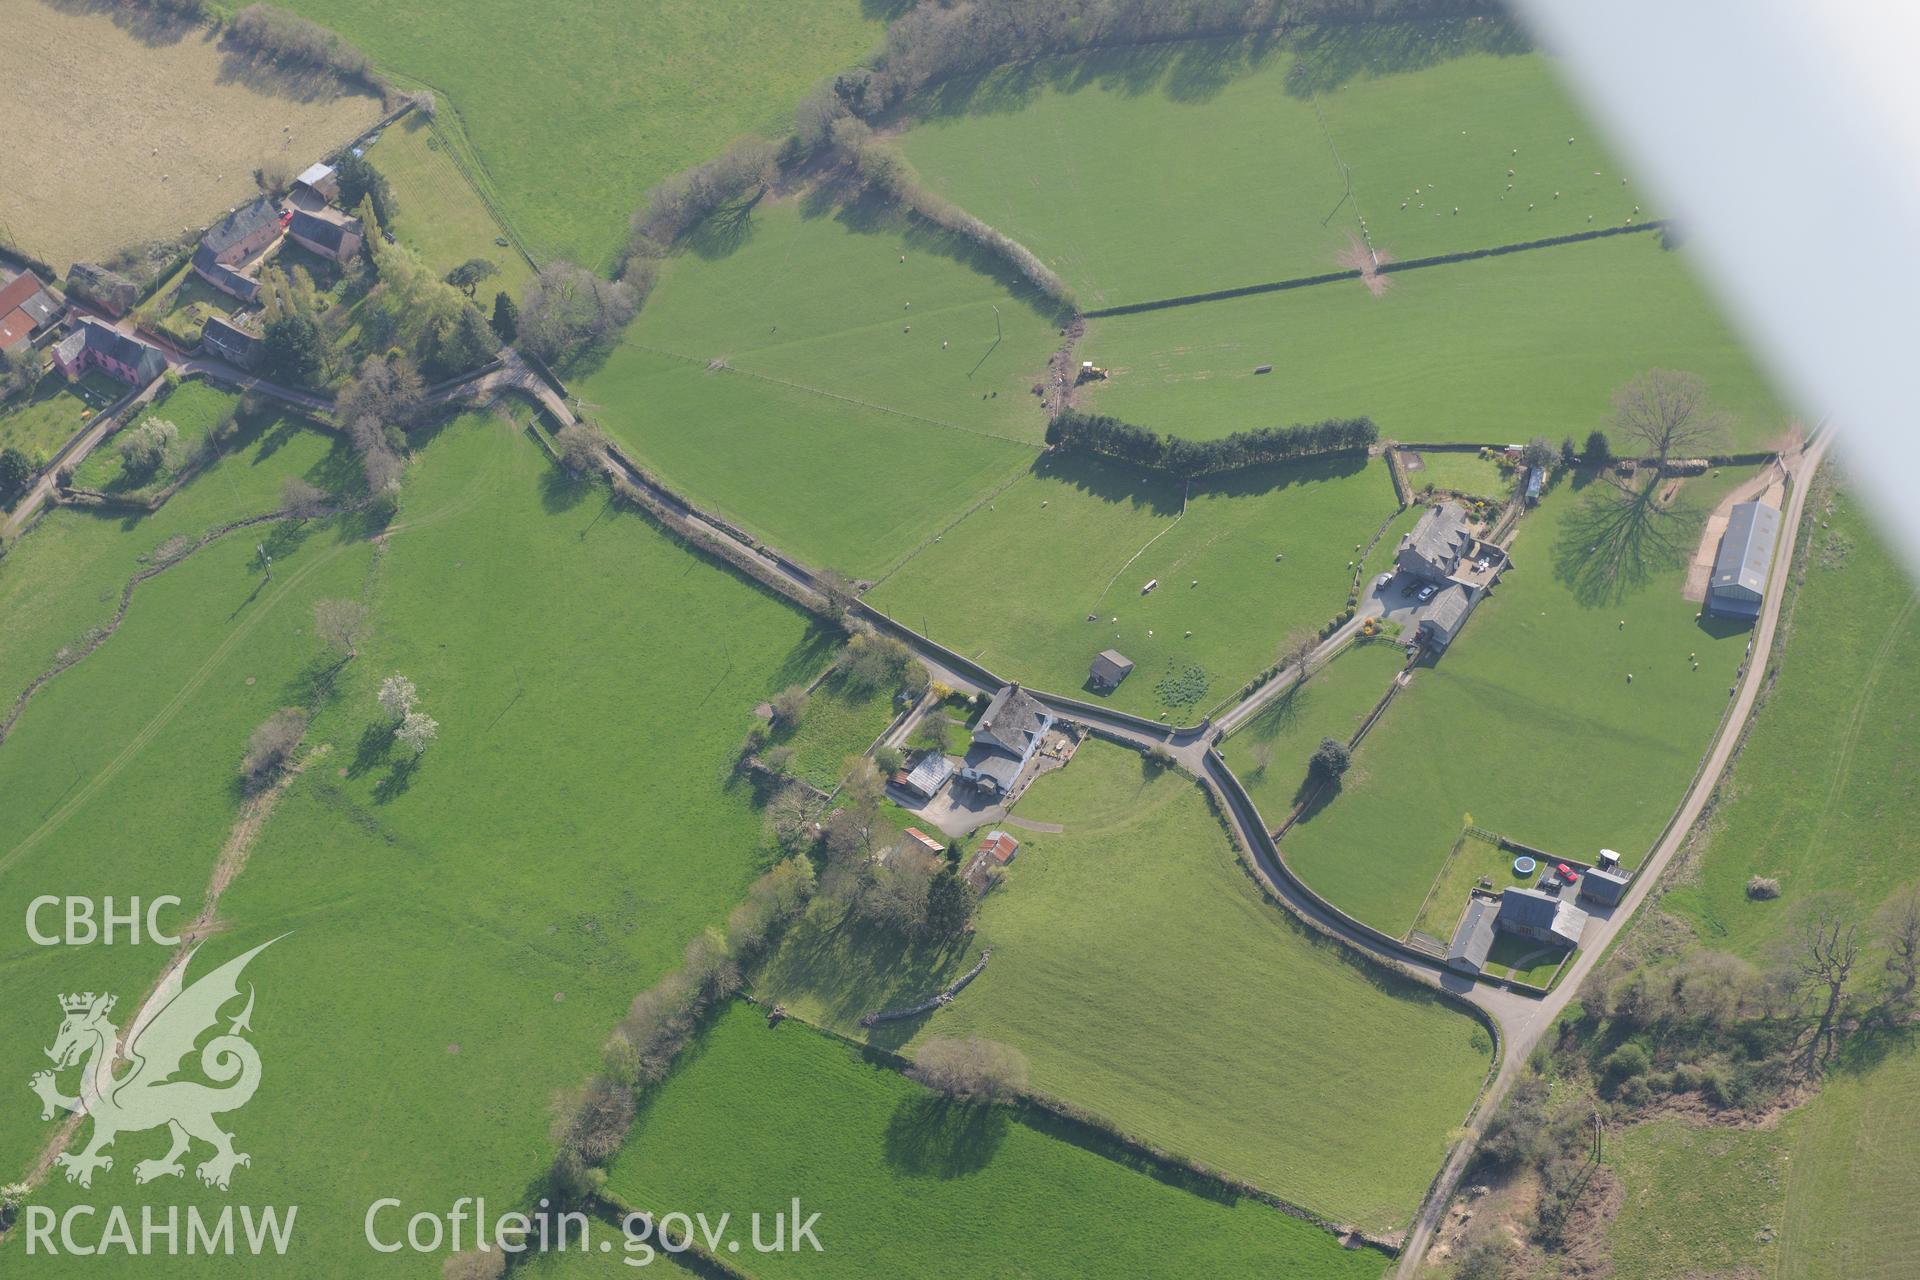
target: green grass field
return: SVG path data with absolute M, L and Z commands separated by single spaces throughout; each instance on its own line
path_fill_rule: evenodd
M 1418 454 L 1420 467 L 1406 471 L 1406 477 L 1414 493 L 1418 493 L 1430 484 L 1436 491 L 1453 492 L 1472 497 L 1503 500 L 1513 492 L 1515 481 L 1513 473 L 1503 473 L 1497 463 L 1475 452 L 1463 452 L 1430 450 Z
M 1705 1275 L 1781 1275 L 1774 1237 L 1780 1230 L 1784 1184 L 1792 1174 L 1794 1139 L 1807 1116 L 1796 1116 L 1770 1130 L 1696 1128 L 1674 1119 L 1636 1126 L 1611 1141 L 1606 1157 L 1629 1185 L 1626 1198 L 1608 1233 L 1617 1273 L 1654 1280 L 1684 1280 Z M 1849 1269 L 1817 1274 L 1854 1276 L 1867 1274 Z
M 1112 370 L 1112 379 L 1081 389 L 1080 407 L 1190 438 L 1212 438 L 1258 426 L 1367 414 L 1385 436 L 1401 440 L 1506 444 L 1542 434 L 1554 442 L 1609 427 L 1614 389 L 1652 366 L 1690 371 L 1704 378 L 1714 402 L 1736 418 L 1731 445 L 1761 448 L 1784 433 L 1789 416 L 1689 273 L 1683 254 L 1662 249 L 1655 235 L 1625 237 L 1399 273 L 1381 298 L 1349 282 L 1093 321 L 1076 353 Z
M 0 405 L 0 448 L 19 449 L 36 469 L 47 464 L 65 443 L 82 429 L 98 409 L 123 395 L 127 388 L 97 375 L 88 375 L 88 386 L 95 391 L 91 400 L 55 371 L 43 375 L 32 391 Z
M 599 373 L 575 385 L 592 413 L 634 458 L 677 491 L 799 559 L 862 576 L 876 576 L 905 558 L 979 498 L 1023 473 L 1035 455 L 1032 447 L 907 419 L 796 388 L 723 371 L 628 344 L 615 350 Z
M 1642 857 L 1676 806 L 1723 713 L 1749 632 L 1695 616 L 1699 607 L 1680 598 L 1680 588 L 1704 513 L 1749 472 L 1730 470 L 1686 484 L 1664 529 L 1679 557 L 1665 558 L 1649 536 L 1638 549 L 1652 561 L 1646 577 L 1621 600 L 1594 601 L 1586 583 L 1599 487 L 1561 484 L 1521 524 L 1509 572 L 1436 665 L 1422 669 L 1363 743 L 1338 794 L 1298 823 L 1282 846 L 1291 864 L 1317 891 L 1368 923 L 1398 935 L 1409 928 L 1461 827 L 1470 822 L 1553 853 L 1590 860 L 1602 846 L 1619 850 L 1631 867 Z
M 1364 544 L 1395 505 L 1384 465 L 1348 459 L 1260 469 L 1195 489 L 1183 502 L 1183 483 L 1098 459 L 1047 456 L 1030 473 L 948 531 L 869 592 L 869 603 L 1010 679 L 1081 697 L 1092 658 L 1114 647 L 1136 662 L 1136 670 L 1111 694 L 1092 696 L 1125 709 L 1191 724 L 1277 658 L 1283 639 L 1297 630 L 1315 631 L 1346 605 L 1356 544 Z
M 239 616 L 270 619 L 250 650 L 227 643 L 227 596 L 190 577 L 131 616 L 121 636 L 47 692 L 0 755 L 0 770 L 30 769 L 45 780 L 7 792 L 37 815 L 55 797 L 75 815 L 6 875 L 7 901 L 47 882 L 25 873 L 61 851 L 90 850 L 62 888 L 199 892 L 233 818 L 232 769 L 252 724 L 311 680 L 318 649 L 303 594 L 362 596 L 374 604 L 374 632 L 320 711 L 306 744 L 328 749 L 286 793 L 221 905 L 220 955 L 289 932 L 249 970 L 259 983 L 256 1041 L 271 1074 L 238 1126 L 255 1159 L 237 1183 L 261 1203 L 297 1202 L 309 1274 L 420 1273 L 419 1258 L 377 1258 L 363 1247 L 360 1222 L 370 1197 L 388 1193 L 432 1203 L 481 1192 L 503 1205 L 517 1200 L 549 1159 L 546 1106 L 554 1091 L 583 1079 L 629 998 L 674 963 L 685 940 L 724 916 L 763 861 L 759 814 L 745 790 L 728 782 L 739 729 L 756 701 L 819 670 L 832 646 L 789 607 L 694 559 L 633 516 L 604 509 L 604 492 L 556 483 L 542 453 L 508 422 L 483 414 L 451 424 L 417 458 L 385 549 L 318 536 L 275 560 L 276 585 Z M 27 956 L 10 1025 L 38 1026 L 56 981 L 135 992 L 152 980 L 156 953 L 96 948 L 93 965 Z M 415 679 L 440 738 L 411 772 L 375 737 L 373 687 L 395 669 Z M 100 706 L 114 663 L 141 673 L 143 697 L 169 707 L 172 738 L 100 733 L 99 721 L 59 700 Z M 42 1129 L 9 1125 L 6 1162 L 17 1166 Z M 208 677 L 194 702 L 157 657 Z M 117 777 L 48 735 L 61 734 L 122 765 Z M 233 572 L 252 541 L 206 563 L 204 573 Z M 130 813 L 149 814 L 141 841 L 119 839 Z M 39 1034 L 8 1043 L 22 1072 Z M 42 1194 L 60 1206 L 86 1194 L 60 1183 Z M 160 1202 L 197 1197 L 194 1189 L 161 1185 Z M 201 569 L 204 553 L 158 581 Z M 188 491 L 224 484 L 216 471 Z
M 744 373 L 890 411 L 908 420 L 1039 444 L 1046 416 L 1033 391 L 1060 340 L 1054 309 L 1028 285 L 997 276 L 998 264 L 952 236 L 933 232 L 868 203 L 833 207 L 812 195 L 761 201 L 743 228 L 698 232 L 690 248 L 669 260 L 644 310 L 626 333 L 627 341 L 708 364 L 717 359 Z
M 180 457 L 183 463 L 213 427 L 237 407 L 240 396 L 196 378 L 165 391 L 144 411 L 120 429 L 130 430 L 153 417 L 177 426 Z M 109 491 L 131 486 L 123 476 L 123 462 L 115 446 L 116 440 L 110 440 L 93 450 L 73 475 L 74 485 Z M 162 485 L 172 478 L 174 470 L 164 465 L 139 481 L 141 485 Z
M 1794 906 L 1817 894 L 1837 894 L 1864 912 L 1880 904 L 1895 886 L 1915 878 L 1920 834 L 1898 816 L 1911 801 L 1920 764 L 1908 748 L 1910 711 L 1920 693 L 1914 665 L 1920 658 L 1920 599 L 1911 576 L 1877 534 L 1857 499 L 1824 476 L 1802 529 L 1801 579 L 1794 597 L 1777 679 L 1753 725 L 1693 874 L 1664 896 L 1665 907 L 1688 918 L 1704 943 L 1763 961 L 1787 931 Z M 1744 887 L 1753 874 L 1778 879 L 1783 895 L 1774 901 L 1750 901 Z
M 37 895 L 179 897 L 185 905 L 165 922 L 176 927 L 191 919 L 237 811 L 236 768 L 251 730 L 274 709 L 300 699 L 314 675 L 310 607 L 316 597 L 353 592 L 366 575 L 372 548 L 343 520 L 280 526 L 215 542 L 140 586 L 122 627 L 93 654 L 41 688 L 0 750 L 0 907 L 17 923 Z M 280 478 L 291 473 L 330 480 L 330 441 L 316 432 L 269 431 L 224 457 L 179 504 L 150 519 L 108 521 L 74 512 L 55 512 L 0 566 L 7 644 L 0 651 L 7 703 L 86 628 L 106 622 L 136 561 L 172 532 L 198 533 L 237 516 L 274 508 Z M 42 947 L 16 927 L 0 940 L 0 961 L 11 977 L 0 997 L 0 1017 L 21 1032 L 0 1042 L 0 1068 L 23 1081 L 37 1067 L 58 1023 L 57 994 L 88 989 L 121 994 L 121 1018 L 160 974 L 165 948 L 125 946 Z M 52 1130 L 24 1106 L 0 1126 L 0 1167 L 17 1174 Z M 272 543 L 277 575 L 264 581 L 255 554 L 261 541 Z
M 875 1038 L 978 1035 L 1013 1043 L 1030 1059 L 1033 1087 L 1083 1106 L 1164 1148 L 1190 1155 L 1338 1220 L 1384 1231 L 1405 1223 L 1478 1087 L 1491 1047 L 1476 1024 L 1420 992 L 1397 986 L 1302 928 L 1253 888 L 1198 787 L 1177 773 L 1148 778 L 1137 754 L 1096 741 L 1084 744 L 1065 771 L 1044 775 L 1020 805 L 1021 817 L 1064 825 L 1061 834 L 1019 832 L 1024 845 L 1003 886 L 984 900 L 971 944 L 933 952 L 838 928 L 831 908 L 815 909 L 754 982 L 758 996 L 857 1035 L 860 1012 L 913 1002 L 974 962 L 980 946 L 994 949 L 990 965 L 959 999 L 928 1020 L 884 1026 Z M 1419 1061 L 1418 1073 L 1382 1072 L 1387 1059 Z
M 896 712 L 886 691 L 856 694 L 835 674 L 812 691 L 802 723 L 789 735 L 776 734 L 772 741 L 794 748 L 794 774 L 830 792 L 844 774 L 848 757 L 862 755 L 891 722 Z
M 1262 41 L 1193 41 L 1023 63 L 945 86 L 911 107 L 918 121 L 903 139 L 908 156 L 936 188 L 1034 250 L 1074 286 L 1088 309 L 1315 275 L 1339 269 L 1364 217 L 1377 249 L 1402 259 L 1524 241 L 1622 223 L 1638 200 L 1557 84 L 1555 68 L 1502 22 L 1470 20 L 1397 26 L 1346 25 L 1302 33 L 1288 45 Z
M 481 258 L 494 264 L 499 274 L 479 285 L 476 294 L 485 312 L 490 315 L 492 295 L 502 290 L 518 298 L 534 272 L 516 248 L 496 244 L 503 231 L 457 165 L 449 143 L 431 123 L 416 111 L 383 132 L 367 156 L 390 182 L 398 210 L 388 230 L 417 253 L 423 265 L 440 277 L 470 259 Z
M 1296 794 L 1306 778 L 1310 756 L 1323 738 L 1331 736 L 1345 743 L 1384 694 L 1406 661 L 1404 649 L 1396 641 L 1384 640 L 1353 644 L 1304 683 L 1282 693 L 1222 744 L 1222 755 L 1249 792 L 1269 829 L 1277 826 L 1297 802 Z
M 402 11 L 376 0 L 300 0 L 293 8 L 335 29 L 390 71 L 439 91 L 441 111 L 456 116 L 484 168 L 482 178 L 539 260 L 562 257 L 605 269 L 624 240 L 629 215 L 650 186 L 678 170 L 710 159 L 740 135 L 758 132 L 777 138 L 790 127 L 793 105 L 822 78 L 863 61 L 882 34 L 880 9 L 851 0 L 818 0 L 772 9 L 743 0 L 670 0 L 640 8 L 603 0 L 570 9 L 562 21 L 549 12 L 495 0 L 477 5 L 431 5 Z
M 1377 1277 L 1386 1260 L 1373 1250 L 1344 1250 L 1329 1233 L 1257 1202 L 1201 1194 L 1110 1157 L 1111 1147 L 1040 1115 L 949 1103 L 832 1039 L 792 1022 L 770 1030 L 756 1009 L 738 1004 L 723 1016 L 675 1075 L 653 1096 L 611 1173 L 609 1189 L 628 1203 L 660 1211 L 702 1205 L 712 1217 L 731 1210 L 744 1243 L 728 1258 L 757 1276 L 934 1277 L 1281 1275 L 1306 1278 Z M 821 1252 L 754 1253 L 747 1223 L 750 1213 L 783 1210 L 796 1195 L 807 1213 L 817 1212 Z
M 1871 1280 L 1893 1280 L 1909 1272 L 1920 1243 L 1920 1232 L 1905 1208 L 1913 1203 L 1920 1180 L 1920 1121 L 1911 1102 L 1920 1090 L 1920 1058 L 1910 1034 L 1881 1043 L 1885 1058 L 1864 1062 L 1829 1079 L 1794 1131 L 1776 1273 L 1787 1280 L 1812 1280 L 1835 1274 Z

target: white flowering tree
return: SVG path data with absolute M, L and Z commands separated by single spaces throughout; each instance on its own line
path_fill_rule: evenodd
M 380 706 L 396 723 L 403 722 L 414 708 L 417 701 L 417 690 L 412 680 L 397 672 L 383 680 L 377 695 Z
M 410 749 L 415 756 L 420 756 L 437 737 L 438 724 L 433 718 L 420 711 L 408 711 L 395 735 L 398 741 Z

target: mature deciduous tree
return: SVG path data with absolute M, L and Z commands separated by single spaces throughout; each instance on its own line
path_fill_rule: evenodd
M 1613 395 L 1614 426 L 1621 439 L 1627 442 L 1638 456 L 1653 458 L 1659 465 L 1672 458 L 1709 454 L 1724 441 L 1728 425 L 1728 417 L 1710 404 L 1704 381 L 1695 374 L 1654 368 L 1618 388 Z
M 926 1041 L 914 1055 L 914 1064 L 906 1073 L 920 1084 L 959 1099 L 987 1101 L 1014 1096 L 1026 1087 L 1028 1072 L 1025 1057 L 1014 1047 L 988 1039 L 935 1037 Z
M 361 601 L 339 598 L 318 600 L 314 607 L 315 633 L 323 642 L 347 659 L 357 658 L 357 643 L 368 635 L 370 625 L 370 610 Z

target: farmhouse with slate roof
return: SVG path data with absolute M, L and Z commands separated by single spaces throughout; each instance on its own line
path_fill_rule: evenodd
M 1498 934 L 1508 933 L 1553 945 L 1577 947 L 1588 918 L 1585 911 L 1553 894 L 1533 888 L 1508 888 L 1496 897 L 1476 893 L 1471 897 L 1446 951 L 1446 964 L 1457 971 L 1476 974 L 1483 970 Z
M 283 225 L 280 212 L 269 198 L 261 197 L 230 212 L 208 229 L 192 259 L 193 269 L 215 287 L 244 301 L 252 302 L 258 294 L 259 284 L 248 272 L 248 267 L 281 236 Z
M 1400 571 L 1434 583 L 1445 583 L 1456 570 L 1473 541 L 1465 508 L 1456 501 L 1430 507 L 1403 540 L 1396 554 L 1396 563 Z
M 347 262 L 358 253 L 364 239 L 364 226 L 358 218 L 349 217 L 329 208 L 314 212 L 303 209 L 295 211 L 287 228 L 289 236 L 297 243 L 315 253 L 336 262 Z
M 53 348 L 54 363 L 66 378 L 77 379 L 90 369 L 98 368 L 136 387 L 145 386 L 166 371 L 166 359 L 159 349 L 89 318 L 82 318 L 75 329 Z
M 1759 616 L 1779 530 L 1780 512 L 1757 501 L 1737 504 L 1732 508 L 1711 577 L 1707 598 L 1707 611 L 1717 616 L 1752 619 Z
M 1438 651 L 1449 646 L 1477 603 L 1507 567 L 1508 559 L 1503 548 L 1477 540 L 1470 531 L 1470 521 L 1465 506 L 1454 501 L 1431 506 L 1404 538 L 1396 554 L 1396 570 L 1438 589 L 1416 616 L 1417 638 Z
M 960 779 L 984 791 L 1002 795 L 1008 794 L 1054 721 L 1041 705 L 1017 684 L 1011 684 L 998 691 L 972 732 L 972 743 L 959 774 Z
M 263 338 L 218 315 L 209 315 L 202 325 L 201 345 L 213 354 L 249 371 L 255 368 L 263 352 Z

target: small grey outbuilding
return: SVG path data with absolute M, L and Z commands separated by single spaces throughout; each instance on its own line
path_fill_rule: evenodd
M 1118 686 L 1134 669 L 1134 663 L 1118 651 L 1110 649 L 1098 654 L 1090 666 L 1089 681 L 1095 687 L 1104 691 L 1110 691 Z

